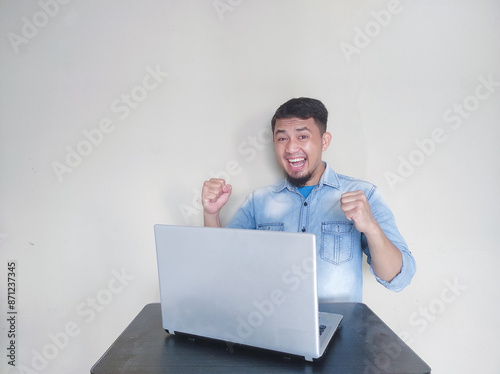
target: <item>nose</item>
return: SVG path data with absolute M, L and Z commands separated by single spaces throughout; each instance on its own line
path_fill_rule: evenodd
M 285 149 L 286 153 L 291 154 L 295 153 L 299 148 L 297 140 L 293 138 L 290 138 L 287 143 Z

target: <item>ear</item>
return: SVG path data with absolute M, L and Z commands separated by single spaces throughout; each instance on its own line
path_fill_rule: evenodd
M 322 151 L 326 151 L 328 148 L 331 142 L 332 137 L 331 133 L 327 132 L 325 132 L 322 136 Z

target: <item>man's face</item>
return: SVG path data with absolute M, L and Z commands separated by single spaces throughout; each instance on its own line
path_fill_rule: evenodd
M 328 148 L 331 140 L 331 134 L 326 132 L 321 136 L 320 131 L 313 118 L 306 119 L 294 118 L 284 118 L 276 120 L 273 138 L 275 153 L 278 161 L 281 165 L 286 173 L 290 182 L 298 186 L 319 184 L 318 183 L 325 168 L 322 159 L 322 152 Z

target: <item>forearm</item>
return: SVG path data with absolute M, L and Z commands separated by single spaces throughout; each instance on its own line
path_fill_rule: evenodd
M 401 252 L 387 237 L 380 226 L 378 224 L 372 231 L 364 233 L 367 239 L 367 242 L 371 258 L 371 265 L 374 272 L 379 278 L 388 282 L 395 278 L 401 271 L 403 262 Z

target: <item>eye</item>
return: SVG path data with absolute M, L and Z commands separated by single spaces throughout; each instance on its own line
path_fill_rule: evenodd
M 300 138 L 298 139 L 303 140 L 308 139 L 308 136 L 306 135 L 302 135 L 298 137 Z

